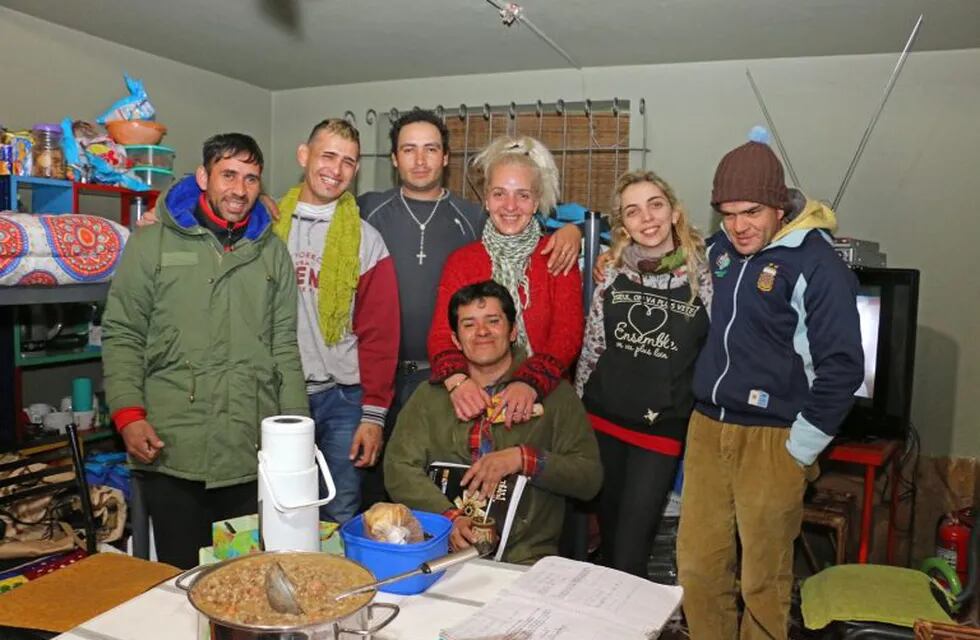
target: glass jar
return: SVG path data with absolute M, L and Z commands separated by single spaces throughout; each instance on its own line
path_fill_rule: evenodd
M 32 156 L 32 176 L 39 177 L 62 179 L 66 177 L 64 154 L 62 147 L 62 131 L 60 125 L 51 123 L 37 123 L 32 130 L 33 143 Z

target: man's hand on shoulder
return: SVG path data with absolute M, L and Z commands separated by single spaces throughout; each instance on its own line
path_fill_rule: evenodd
M 164 445 L 149 422 L 144 419 L 127 424 L 120 432 L 125 444 L 127 453 L 133 458 L 144 464 L 152 464 L 159 454 Z
M 485 499 L 493 494 L 501 479 L 509 475 L 519 473 L 522 469 L 522 457 L 520 448 L 515 446 L 499 451 L 492 452 L 482 457 L 468 469 L 461 480 L 461 485 L 472 491 L 479 491 L 481 497 Z
M 143 214 L 136 222 L 136 227 L 141 227 L 150 226 L 160 221 L 154 206 L 143 213 Z
M 261 193 L 258 198 L 258 199 L 266 209 L 270 215 L 273 221 L 278 221 L 281 215 L 276 201 L 272 197 L 265 193 Z
M 355 467 L 369 467 L 376 464 L 382 448 L 383 430 L 382 426 L 372 422 L 361 422 L 354 436 L 348 458 L 353 461 Z
M 598 256 L 593 267 L 592 275 L 596 283 L 603 283 L 605 280 L 605 268 L 611 263 L 612 259 L 611 251 L 605 251 Z

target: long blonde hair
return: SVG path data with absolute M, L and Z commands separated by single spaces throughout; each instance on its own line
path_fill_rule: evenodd
M 695 299 L 699 292 L 699 273 L 705 262 L 705 241 L 699 231 L 690 224 L 686 210 L 673 189 L 665 180 L 652 171 L 635 170 L 626 173 L 619 177 L 614 190 L 611 211 L 606 216 L 610 224 L 612 241 L 610 252 L 613 266 L 618 267 L 622 266 L 622 255 L 625 248 L 633 242 L 623 223 L 622 194 L 629 186 L 645 182 L 650 183 L 660 189 L 677 215 L 677 222 L 672 224 L 671 233 L 675 248 L 684 249 L 687 275 L 691 290 L 691 301 Z
M 478 169 L 479 189 L 485 196 L 492 172 L 498 166 L 510 164 L 522 165 L 531 169 L 534 176 L 532 183 L 534 194 L 538 201 L 539 212 L 544 216 L 550 216 L 560 196 L 559 187 L 559 173 L 552 154 L 542 142 L 530 136 L 502 136 L 495 139 L 472 160 L 473 166 Z

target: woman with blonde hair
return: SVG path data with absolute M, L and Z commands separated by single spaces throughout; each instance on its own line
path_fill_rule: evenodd
M 603 562 L 615 568 L 646 577 L 648 557 L 677 468 L 693 403 L 692 382 L 695 362 L 707 332 L 712 286 L 705 259 L 703 237 L 690 226 L 686 212 L 668 183 L 651 171 L 633 171 L 621 176 L 616 185 L 611 213 L 612 245 L 603 278 L 594 292 L 575 380 L 576 391 L 582 398 L 597 436 L 604 469 L 604 482 L 598 503 Z
M 583 326 L 583 309 L 580 273 L 577 264 L 566 273 L 549 273 L 546 257 L 540 252 L 547 242 L 534 214 L 550 215 L 559 197 L 558 171 L 552 155 L 540 141 L 527 136 L 497 138 L 474 159 L 474 166 L 480 170 L 485 207 L 490 215 L 481 240 L 462 247 L 449 256 L 442 272 L 428 344 L 433 383 L 443 383 L 449 392 L 457 416 L 462 420 L 471 420 L 489 408 L 492 395 L 468 378 L 466 360 L 454 342 L 448 316 L 448 304 L 452 295 L 463 286 L 491 279 L 504 286 L 511 293 L 517 308 L 517 344 L 526 353 L 526 358 L 513 373 L 498 395 L 507 425 L 530 419 L 534 403 L 553 391 L 578 355 L 581 345 Z

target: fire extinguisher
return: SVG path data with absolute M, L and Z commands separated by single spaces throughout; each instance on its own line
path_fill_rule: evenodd
M 945 560 L 956 572 L 962 585 L 967 584 L 968 574 L 968 554 L 971 532 L 974 525 L 974 513 L 972 507 L 945 514 L 940 521 L 937 531 L 936 556 Z

